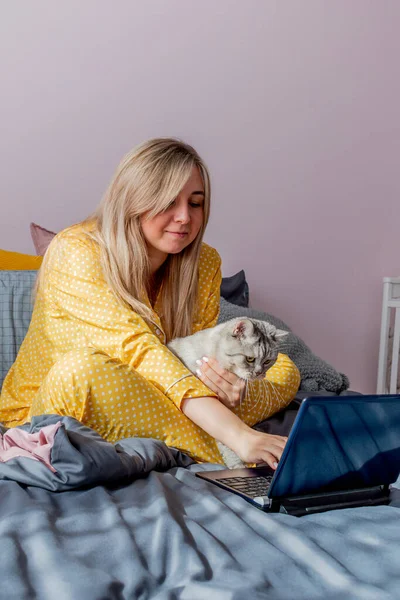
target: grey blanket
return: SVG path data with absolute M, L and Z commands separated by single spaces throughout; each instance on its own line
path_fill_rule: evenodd
M 195 471 L 220 468 L 211 464 L 197 465 L 181 453 L 156 440 L 128 438 L 115 445 L 105 442 L 94 432 L 71 418 L 60 418 L 63 424 L 56 434 L 51 460 L 58 473 L 53 473 L 43 464 L 27 458 L 15 458 L 0 465 L 0 599 L 14 600 L 126 600 L 239 600 L 248 599 L 327 600 L 397 600 L 400 596 L 400 491 L 394 490 L 391 506 L 340 510 L 298 518 L 282 514 L 266 514 L 234 495 L 195 477 Z M 34 431 L 59 420 L 60 416 L 35 417 L 24 429 Z
M 280 346 L 281 352 L 289 356 L 296 365 L 300 372 L 301 378 L 300 389 L 309 392 L 323 390 L 339 394 L 349 388 L 349 380 L 347 376 L 338 372 L 329 364 L 314 354 L 301 338 L 294 334 L 288 326 L 281 320 L 267 313 L 255 310 L 250 308 L 237 306 L 228 302 L 223 298 L 220 299 L 220 312 L 218 323 L 222 323 L 232 318 L 246 316 L 256 319 L 268 321 L 278 328 L 290 332 L 281 342 Z

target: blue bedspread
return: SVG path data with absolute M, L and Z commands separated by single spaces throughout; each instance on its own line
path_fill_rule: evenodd
M 43 464 L 27 458 L 16 458 L 0 465 L 0 599 L 87 600 L 140 598 L 196 600 L 305 599 L 354 599 L 399 600 L 400 593 L 400 491 L 393 490 L 391 506 L 340 510 L 299 518 L 281 514 L 265 514 L 238 497 L 195 477 L 195 470 L 215 469 L 215 465 L 195 465 L 188 457 L 152 439 L 127 439 L 114 446 L 104 441 L 94 432 L 71 418 L 62 418 L 63 425 L 57 432 L 51 458 L 57 473 L 53 473 Z M 32 431 L 59 420 L 58 416 L 37 417 L 25 427 Z

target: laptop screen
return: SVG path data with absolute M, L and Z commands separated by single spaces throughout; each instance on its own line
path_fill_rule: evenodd
M 345 396 L 343 397 L 312 397 L 303 401 L 268 494 L 270 498 L 294 496 L 316 491 L 321 492 L 354 489 L 388 484 L 396 481 L 400 470 L 400 396 Z

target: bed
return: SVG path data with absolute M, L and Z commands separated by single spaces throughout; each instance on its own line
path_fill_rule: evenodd
M 197 478 L 195 471 L 220 468 L 215 465 L 193 463 L 190 458 L 156 440 L 129 438 L 112 445 L 73 418 L 49 415 L 36 417 L 21 429 L 33 434 L 59 423 L 51 451 L 51 461 L 56 473 L 41 461 L 21 455 L 0 464 L 0 598 L 57 600 L 140 599 L 234 600 L 251 599 L 396 599 L 400 598 L 400 487 L 397 482 L 392 490 L 390 505 L 386 506 L 339 510 L 298 518 L 283 514 L 266 514 L 234 495 Z M 8 369 L 26 332 L 30 317 L 30 290 L 36 274 L 32 271 L 4 271 L 0 273 L 1 377 Z M 284 433 L 290 429 L 299 402 L 304 395 L 334 393 L 319 386 L 326 381 L 322 375 L 314 391 L 301 389 L 296 399 L 286 410 L 258 426 L 265 431 Z M 246 313 L 246 294 L 231 280 L 222 301 Z M 342 377 L 342 387 L 336 393 L 351 393 Z

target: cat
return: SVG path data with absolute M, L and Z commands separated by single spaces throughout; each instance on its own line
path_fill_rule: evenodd
M 247 382 L 264 378 L 267 371 L 277 360 L 280 339 L 286 336 L 288 332 L 280 330 L 268 322 L 245 317 L 235 318 L 211 328 L 205 329 L 189 336 L 181 338 L 176 338 L 167 344 L 168 348 L 180 359 L 191 372 L 197 376 L 196 372 L 199 367 L 195 360 L 201 360 L 203 356 L 215 358 L 221 367 L 233 373 Z M 217 440 L 217 444 L 225 464 L 229 468 L 237 468 L 245 466 L 239 457 L 230 449 Z

